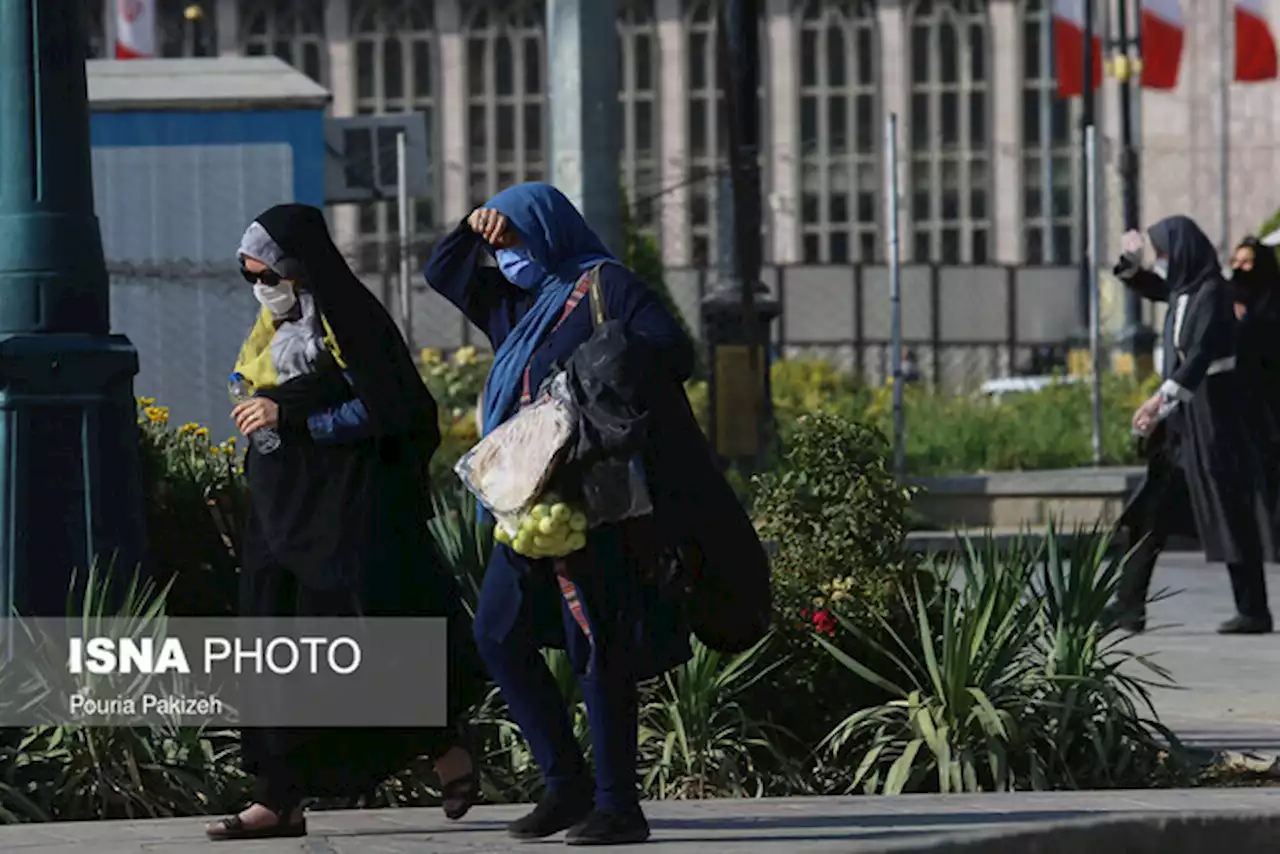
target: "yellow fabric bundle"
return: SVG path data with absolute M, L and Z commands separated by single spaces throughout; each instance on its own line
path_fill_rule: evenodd
M 276 331 L 271 312 L 263 308 L 242 347 L 236 362 L 235 371 L 243 375 L 257 390 L 277 386 L 277 374 L 271 355 L 271 343 Z M 321 315 L 325 335 L 324 344 L 339 366 L 345 370 L 347 366 L 342 358 L 336 338 L 327 320 Z

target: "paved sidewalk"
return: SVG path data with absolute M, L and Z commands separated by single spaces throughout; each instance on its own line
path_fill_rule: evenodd
M 654 833 L 650 845 L 621 847 L 611 850 L 680 854 L 790 854 L 794 852 L 842 852 L 849 854 L 924 849 L 939 842 L 1057 825 L 1156 814 L 1172 817 L 1194 812 L 1280 815 L 1280 789 L 1091 793 L 1046 793 L 1003 795 L 867 797 L 754 801 L 669 802 L 647 805 Z M 522 807 L 479 807 L 460 823 L 447 822 L 437 809 L 319 813 L 309 817 L 311 836 L 304 840 L 219 844 L 204 841 L 201 819 L 0 827 L 0 850 L 8 854 L 194 854 L 223 851 L 250 854 L 429 854 L 484 854 L 488 852 L 565 850 L 560 838 L 538 843 L 518 843 L 505 838 L 504 823 L 524 812 Z M 1089 854 L 1105 854 L 1095 847 Z
M 1151 654 L 1154 661 L 1168 669 L 1178 686 L 1175 690 L 1155 690 L 1153 698 L 1163 720 L 1188 742 L 1207 747 L 1237 751 L 1258 750 L 1280 754 L 1280 635 L 1226 637 L 1215 634 L 1217 625 L 1235 612 L 1226 567 L 1205 564 L 1200 555 L 1180 553 L 1163 556 L 1154 577 L 1152 594 L 1165 590 L 1172 595 L 1149 606 L 1148 632 L 1129 641 L 1129 647 Z M 1280 616 L 1280 568 L 1272 566 L 1268 573 L 1273 610 Z

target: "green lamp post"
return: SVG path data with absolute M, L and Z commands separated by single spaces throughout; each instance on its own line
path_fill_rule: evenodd
M 0 4 L 0 616 L 14 609 L 31 616 L 61 615 L 66 611 L 73 578 L 82 579 L 93 564 L 131 575 L 142 557 L 145 539 L 136 414 L 132 383 L 138 368 L 138 355 L 126 337 L 109 334 L 109 284 L 93 199 L 85 57 L 84 4 L 78 0 L 6 0 Z

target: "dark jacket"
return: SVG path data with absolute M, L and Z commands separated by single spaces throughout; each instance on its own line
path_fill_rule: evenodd
M 1161 475 L 1166 467 L 1177 467 L 1187 490 L 1186 502 L 1195 531 L 1176 529 L 1172 532 L 1197 535 L 1210 562 L 1235 562 L 1245 560 L 1250 552 L 1249 541 L 1261 534 L 1265 552 L 1275 554 L 1269 530 L 1258 530 L 1271 502 L 1269 480 L 1258 455 L 1259 426 L 1250 422 L 1250 414 L 1241 404 L 1243 391 L 1238 370 L 1237 331 L 1232 292 L 1223 278 L 1215 248 L 1196 224 L 1185 216 L 1172 216 L 1157 223 L 1148 231 L 1154 247 L 1169 259 L 1168 276 L 1163 279 L 1126 261 L 1117 267 L 1118 276 L 1146 298 L 1168 303 L 1162 340 L 1164 381 L 1159 391 L 1175 403 L 1149 442 L 1149 473 L 1126 510 L 1121 523 L 1131 524 L 1146 510 L 1156 484 L 1170 481 Z

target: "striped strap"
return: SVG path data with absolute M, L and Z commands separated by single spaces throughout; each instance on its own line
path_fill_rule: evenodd
M 567 560 L 560 558 L 554 561 L 553 565 L 562 596 L 574 620 L 588 641 L 591 649 L 587 670 L 591 672 L 591 665 L 594 660 L 594 641 L 593 636 L 582 599 L 576 585 L 569 576 Z
M 573 291 L 567 300 L 561 316 L 549 334 L 553 335 L 563 324 L 581 301 L 589 293 L 591 286 L 588 276 L 583 276 L 578 282 Z M 528 406 L 532 401 L 532 391 L 530 383 L 531 359 L 523 371 L 520 406 Z

